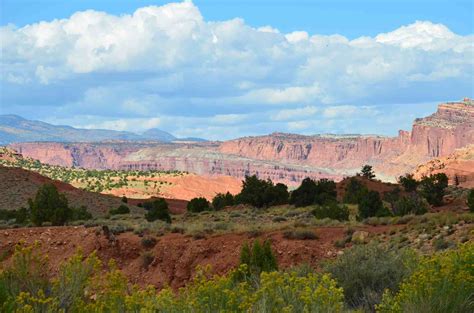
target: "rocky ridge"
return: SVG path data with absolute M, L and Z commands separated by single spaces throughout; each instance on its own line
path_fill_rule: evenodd
M 427 117 L 415 120 L 411 131 L 400 131 L 397 137 L 346 135 L 342 136 L 328 135 L 307 136 L 291 134 L 275 133 L 266 136 L 248 137 L 222 142 L 182 143 L 142 143 L 120 142 L 98 143 L 18 143 L 10 146 L 24 155 L 50 164 L 100 169 L 138 169 L 177 170 L 190 172 L 202 175 L 227 175 L 240 178 L 250 174 L 256 174 L 261 177 L 297 185 L 303 177 L 341 179 L 346 175 L 354 174 L 364 164 L 370 164 L 374 166 L 380 179 L 394 181 L 398 175 L 413 171 L 419 164 L 426 163 L 431 159 L 448 156 L 456 150 L 474 142 L 474 101 L 467 99 L 457 102 L 440 103 L 437 112 Z

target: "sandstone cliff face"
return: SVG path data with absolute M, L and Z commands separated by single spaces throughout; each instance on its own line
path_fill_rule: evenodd
M 411 132 L 405 131 L 400 131 L 398 137 L 393 138 L 373 136 L 303 136 L 277 133 L 267 136 L 242 138 L 225 142 L 220 147 L 220 152 L 263 160 L 273 160 L 293 164 L 302 164 L 325 168 L 335 168 L 355 171 L 365 163 L 372 164 L 382 178 L 393 180 L 396 176 L 412 170 L 419 164 L 432 158 L 445 156 L 457 149 L 474 142 L 474 102 L 468 99 L 460 102 L 440 104 L 437 112 L 428 117 L 416 120 Z
M 345 175 L 354 174 L 364 164 L 373 164 L 379 178 L 392 181 L 398 176 L 414 170 L 416 166 L 433 158 L 446 156 L 452 153 L 458 148 L 474 143 L 474 101 L 465 98 L 465 101 L 441 104 L 436 112 L 430 116 L 415 120 L 412 131 L 400 131 L 398 137 L 364 136 L 310 136 L 276 133 L 267 136 L 249 137 L 218 143 L 171 144 L 122 142 L 89 144 L 85 143 L 23 143 L 10 146 L 24 155 L 50 164 L 100 169 L 139 169 L 178 170 L 204 175 L 227 175 L 240 178 L 250 174 L 256 174 L 261 177 L 292 184 L 299 183 L 304 177 L 341 179 Z
M 445 157 L 435 158 L 424 164 L 419 165 L 414 172 L 415 178 L 419 179 L 425 176 L 438 173 L 445 173 L 448 177 L 451 184 L 459 183 L 459 186 L 467 188 L 474 188 L 474 144 L 457 150 Z

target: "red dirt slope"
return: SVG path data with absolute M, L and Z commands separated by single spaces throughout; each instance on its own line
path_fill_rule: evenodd
M 240 248 L 244 242 L 253 240 L 246 234 L 228 234 L 210 237 L 198 240 L 179 234 L 168 234 L 160 238 L 156 246 L 150 250 L 155 259 L 147 269 L 143 268 L 141 255 L 144 251 L 141 245 L 141 238 L 132 233 L 124 233 L 117 236 L 117 244 L 110 243 L 101 232 L 93 228 L 77 227 L 61 227 L 27 228 L 3 230 L 0 233 L 0 251 L 12 251 L 15 244 L 22 240 L 30 244 L 38 240 L 41 244 L 42 252 L 49 256 L 51 267 L 50 272 L 54 274 L 58 269 L 60 263 L 75 253 L 80 246 L 86 256 L 96 249 L 100 259 L 105 262 L 112 258 L 116 260 L 119 267 L 133 283 L 137 283 L 141 285 L 152 284 L 159 288 L 168 285 L 174 288 L 181 287 L 192 278 L 196 266 L 210 264 L 216 273 L 223 274 L 238 264 Z M 260 239 L 268 239 L 272 242 L 272 246 L 277 255 L 280 267 L 286 268 L 292 265 L 304 263 L 315 265 L 323 259 L 336 256 L 337 251 L 333 243 L 344 236 L 344 228 L 329 227 L 314 229 L 320 239 L 314 240 L 290 240 L 284 239 L 281 232 L 273 232 L 262 235 Z M 385 231 L 388 227 L 364 227 L 368 232 L 377 233 Z M 8 262 L 8 258 L 3 262 Z
M 61 193 L 65 193 L 71 206 L 78 207 L 85 205 L 93 215 L 98 215 L 106 213 L 109 209 L 118 207 L 122 203 L 120 197 L 91 192 L 76 188 L 66 183 L 58 181 L 52 180 L 37 173 L 18 168 L 0 166 L 0 209 L 18 209 L 22 207 L 27 207 L 29 198 L 33 198 L 41 185 L 48 183 L 53 183 Z M 185 207 L 187 202 L 182 200 L 167 200 L 172 213 L 181 213 Z M 135 206 L 132 201 L 131 206 L 132 211 L 139 212 L 143 210 Z

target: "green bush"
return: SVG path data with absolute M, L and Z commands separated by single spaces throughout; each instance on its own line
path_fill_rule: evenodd
M 313 179 L 309 178 L 305 178 L 302 182 L 300 186 L 291 193 L 290 203 L 297 207 L 301 207 L 308 206 L 314 203 L 317 188 L 316 183 Z
M 277 183 L 276 185 L 272 185 L 265 189 L 265 191 L 263 195 L 263 200 L 264 206 L 274 206 L 278 205 L 287 204 L 289 200 L 289 196 L 288 187 L 285 185 L 281 183 Z
M 283 233 L 283 237 L 286 239 L 293 240 L 313 240 L 318 239 L 318 238 L 317 234 L 310 230 L 288 230 Z
M 154 247 L 157 243 L 157 242 L 156 238 L 152 237 L 145 237 L 141 239 L 141 243 L 143 247 L 149 249 Z
M 393 214 L 400 216 L 411 214 L 419 215 L 424 214 L 428 212 L 428 206 L 424 200 L 424 199 L 420 197 L 416 194 L 412 194 L 410 195 L 401 197 L 393 204 L 392 209 Z
M 71 221 L 84 220 L 88 220 L 92 219 L 93 216 L 92 215 L 89 211 L 88 213 L 87 207 L 83 206 L 82 206 L 78 208 L 71 208 L 71 215 L 70 219 Z
M 305 178 L 302 182 L 300 186 L 291 193 L 290 203 L 297 207 L 301 207 L 308 206 L 313 204 L 317 204 L 322 205 L 327 203 L 336 201 L 337 195 L 336 186 L 335 182 L 327 179 L 322 179 L 316 182 L 310 178 Z
M 328 203 L 332 203 L 337 201 L 337 193 L 336 184 L 334 181 L 326 179 L 320 179 L 316 184 L 316 193 L 314 201 L 314 204 L 323 205 Z
M 368 191 L 367 187 L 361 183 L 361 181 L 355 177 L 352 177 L 347 184 L 346 189 L 345 187 L 344 200 L 343 198 L 344 203 L 354 204 L 358 204 L 361 200 L 363 198 L 367 195 Z
M 152 201 L 148 201 L 143 203 L 143 208 L 148 211 L 145 214 L 145 219 L 150 222 L 157 221 L 155 220 L 160 220 L 164 221 L 168 223 L 171 223 L 171 217 L 169 213 L 168 204 L 165 200 L 160 198 Z
M 445 193 L 445 189 L 447 188 L 448 184 L 448 177 L 443 173 L 439 173 L 437 174 L 431 175 L 427 177 L 423 177 L 420 183 L 420 193 L 428 202 L 430 204 L 434 206 L 441 206 L 443 203 L 443 197 Z
M 366 178 L 371 180 L 372 179 L 376 176 L 373 170 L 373 167 L 369 165 L 364 165 L 361 170 L 361 175 Z
M 130 212 L 130 210 L 128 206 L 124 204 L 121 204 L 118 208 L 114 209 L 110 209 L 109 212 L 110 215 L 127 214 L 131 213 Z
M 197 197 L 199 198 L 194 198 L 189 201 L 187 205 L 187 211 L 190 212 L 197 213 L 205 211 L 209 211 L 211 209 L 210 204 L 208 200 L 202 197 Z
M 18 210 L 6 210 L 0 209 L 0 220 L 10 221 L 11 220 L 15 220 L 16 225 L 17 224 L 25 224 L 28 219 L 30 218 L 30 214 L 27 208 L 22 208 Z
M 470 211 L 474 213 L 474 189 L 471 189 L 468 194 L 467 199 L 467 204 Z
M 271 180 L 261 180 L 255 175 L 252 176 L 246 176 L 244 181 L 242 183 L 242 190 L 235 198 L 235 203 L 248 204 L 258 208 L 266 207 L 288 203 L 289 194 L 286 185 L 279 183 L 275 186 Z
M 71 210 L 69 209 L 68 202 L 64 194 L 59 193 L 55 185 L 51 184 L 43 184 L 38 190 L 34 199 L 29 199 L 29 208 L 31 216 L 31 221 L 36 225 L 40 226 L 45 222 L 50 222 L 54 225 L 64 225 L 66 221 L 68 221 L 71 215 Z
M 348 306 L 352 308 L 363 308 L 370 311 L 374 309 L 374 305 L 379 303 L 385 290 L 397 291 L 400 282 L 411 273 L 411 269 L 408 264 L 416 264 L 412 253 L 405 251 L 390 250 L 387 248 L 373 244 L 368 245 L 357 245 L 347 250 L 335 260 L 324 265 L 324 270 L 330 273 L 344 291 L 345 300 Z
M 154 257 L 153 253 L 149 251 L 146 251 L 141 254 L 142 266 L 143 268 L 147 269 L 152 262 L 153 262 L 155 257 Z
M 234 205 L 235 201 L 234 196 L 228 192 L 226 193 L 219 193 L 213 198 L 212 203 L 212 207 L 216 210 L 220 210 L 224 208 L 225 207 Z
M 358 204 L 359 208 L 359 218 L 364 219 L 369 217 L 378 216 L 376 217 L 386 216 L 391 213 L 385 208 L 378 192 L 374 191 L 370 191 L 360 199 Z
M 413 174 L 407 174 L 404 176 L 400 176 L 398 179 L 399 184 L 403 186 L 404 190 L 407 192 L 415 192 L 417 189 L 419 182 L 415 179 L 414 178 Z
M 17 213 L 17 211 L 15 210 L 8 210 L 0 209 L 0 220 L 4 220 L 8 221 L 9 220 L 16 219 Z
M 462 244 L 457 250 L 451 250 L 428 257 L 424 258 L 421 263 L 411 276 L 405 279 L 401 285 L 398 293 L 388 291 L 384 294 L 382 303 L 377 306 L 377 311 L 381 313 L 424 312 L 436 313 L 453 312 L 474 312 L 474 274 L 473 270 L 474 258 L 474 244 L 470 243 Z
M 259 277 L 261 272 L 269 272 L 278 270 L 278 266 L 276 258 L 272 251 L 270 241 L 264 241 L 262 245 L 259 240 L 255 240 L 252 246 L 245 242 L 241 249 L 240 260 L 240 265 L 245 265 L 247 269 L 246 275 L 251 279 L 255 280 Z
M 341 221 L 345 221 L 349 220 L 349 211 L 348 207 L 344 205 L 340 205 L 335 202 L 332 202 L 325 205 L 320 206 L 316 208 L 312 211 L 313 215 L 318 219 L 322 219 L 327 218 L 333 219 Z

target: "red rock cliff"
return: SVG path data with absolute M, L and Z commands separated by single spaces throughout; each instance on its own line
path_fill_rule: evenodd
M 57 143 L 23 143 L 10 146 L 24 155 L 51 164 L 100 169 L 152 169 L 171 170 L 175 169 L 199 174 L 226 175 L 237 177 L 255 173 L 264 178 L 270 178 L 275 181 L 296 182 L 307 176 L 315 178 L 326 177 L 338 179 L 347 174 L 352 174 L 364 164 L 373 164 L 380 179 L 393 180 L 398 176 L 414 170 L 417 165 L 433 158 L 447 156 L 456 149 L 474 143 L 474 102 L 466 98 L 464 101 L 441 104 L 435 114 L 415 121 L 411 132 L 407 131 L 400 131 L 398 137 L 364 136 L 307 136 L 277 133 L 265 136 L 242 138 L 219 143 L 170 144 L 132 143 L 128 142 L 114 143 L 73 143 L 69 144 Z

